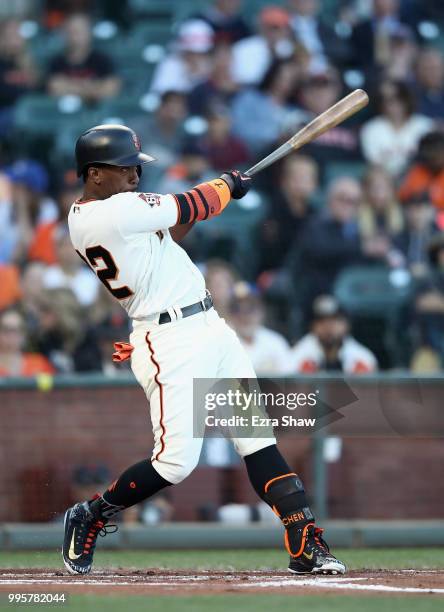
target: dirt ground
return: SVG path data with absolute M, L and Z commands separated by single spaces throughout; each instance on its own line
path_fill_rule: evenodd
M 28 569 L 15 569 L 2 568 L 0 572 L 0 592 L 54 592 L 99 594 L 103 593 L 116 595 L 155 594 L 173 595 L 178 594 L 211 594 L 235 592 L 261 592 L 287 594 L 337 593 L 350 594 L 393 594 L 432 595 L 444 598 L 444 570 L 404 570 L 350 571 L 344 576 L 299 576 L 281 571 L 221 571 L 163 570 L 156 569 L 130 570 L 125 569 L 98 571 L 86 576 L 74 576 L 62 571 L 42 568 Z

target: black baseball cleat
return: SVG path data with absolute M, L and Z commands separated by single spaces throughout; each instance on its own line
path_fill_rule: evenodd
M 329 548 L 322 536 L 323 529 L 316 527 L 314 523 L 310 523 L 300 529 L 301 533 L 301 552 L 296 556 L 290 556 L 289 571 L 296 574 L 315 574 L 332 575 L 343 574 L 347 571 L 345 564 L 338 560 L 330 553 Z
M 97 518 L 91 511 L 88 502 L 77 503 L 66 511 L 64 521 L 64 539 L 62 553 L 64 563 L 68 571 L 73 574 L 88 574 L 91 570 L 96 542 L 98 535 L 104 536 L 110 533 L 117 531 L 117 525 L 106 525 L 106 519 Z M 107 528 L 116 528 L 111 531 Z

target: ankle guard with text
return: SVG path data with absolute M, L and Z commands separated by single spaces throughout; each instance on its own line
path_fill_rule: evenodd
M 301 554 L 304 546 L 305 538 L 305 526 L 309 524 L 313 524 L 315 520 L 312 512 L 308 505 L 303 484 L 299 477 L 294 473 L 290 473 L 275 478 L 267 482 L 265 486 L 264 499 L 272 508 L 275 513 L 281 520 L 286 529 L 285 536 L 285 543 L 287 550 L 291 556 L 295 557 Z

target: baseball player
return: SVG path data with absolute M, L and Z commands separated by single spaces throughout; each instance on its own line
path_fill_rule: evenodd
M 131 365 L 136 378 L 144 390 L 149 402 L 154 439 L 153 456 L 144 458 L 124 471 L 105 492 L 66 510 L 64 525 L 63 559 L 68 572 L 87 575 L 91 569 L 97 536 L 107 534 L 107 522 L 119 512 L 148 498 L 162 489 L 180 482 L 187 477 L 198 463 L 203 439 L 193 437 L 193 378 L 255 378 L 255 372 L 237 337 L 215 310 L 201 273 L 178 243 L 193 224 L 221 214 L 232 198 L 240 199 L 249 191 L 251 179 L 238 171 L 226 172 L 219 178 L 198 185 L 184 193 L 163 195 L 136 192 L 143 165 L 152 161 L 152 157 L 142 152 L 138 137 L 131 129 L 120 125 L 104 125 L 91 128 L 82 134 L 76 144 L 77 169 L 85 184 L 83 196 L 72 205 L 68 218 L 71 240 L 78 254 L 126 310 L 133 323 Z M 258 495 L 270 505 L 285 525 L 285 543 L 290 556 L 290 572 L 336 574 L 345 572 L 345 565 L 331 554 L 309 508 L 301 479 L 291 470 L 277 448 L 275 438 L 236 438 L 232 440 L 236 450 L 244 460 L 251 483 Z

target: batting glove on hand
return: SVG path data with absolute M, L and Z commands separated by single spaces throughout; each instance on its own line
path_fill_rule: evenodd
M 251 177 L 244 174 L 237 170 L 231 170 L 223 173 L 220 178 L 225 181 L 228 185 L 230 189 L 231 195 L 233 199 L 240 199 L 245 196 L 248 192 L 251 186 Z

